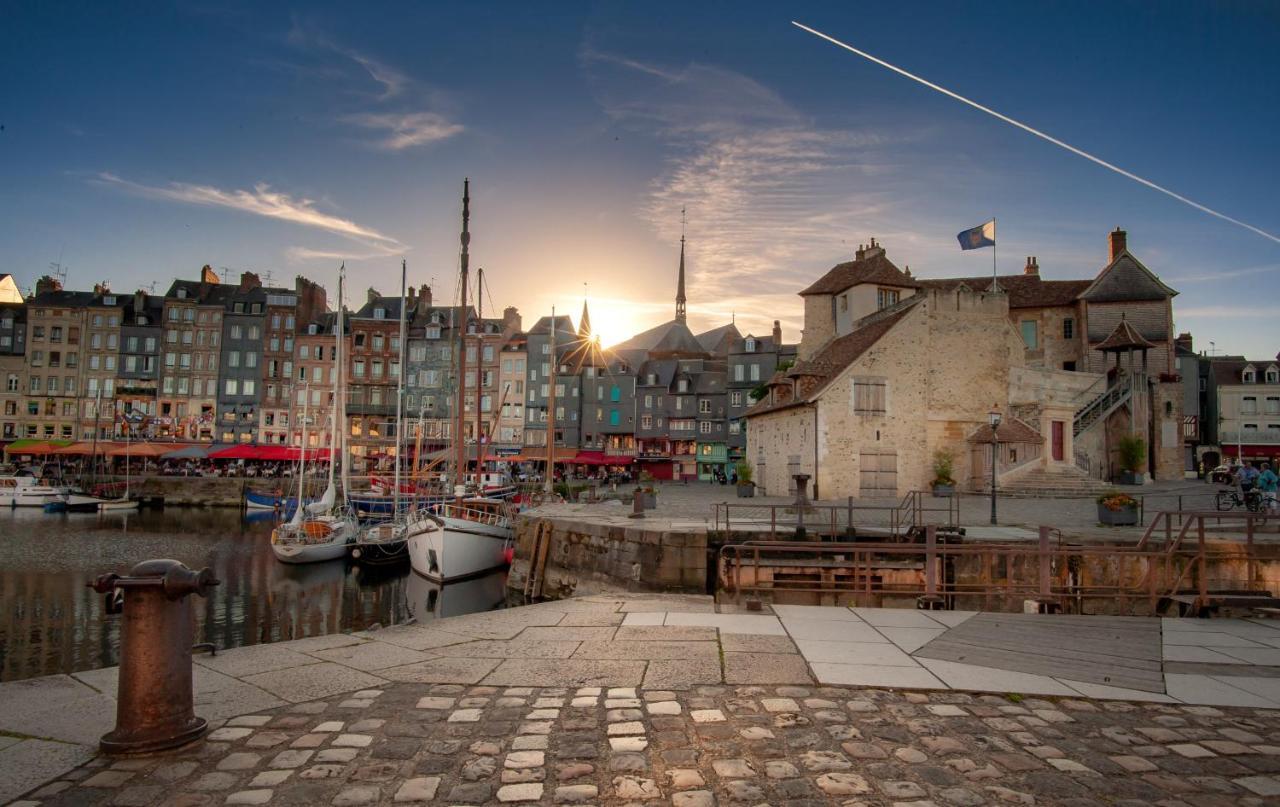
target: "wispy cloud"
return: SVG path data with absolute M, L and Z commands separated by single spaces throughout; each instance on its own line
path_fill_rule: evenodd
M 405 248 L 397 239 L 351 220 L 318 210 L 313 200 L 275 191 L 265 183 L 256 184 L 251 190 L 238 189 L 226 190 L 207 185 L 175 182 L 162 186 L 148 185 L 131 181 L 108 172 L 103 172 L 96 175 L 91 182 L 139 196 L 188 204 L 229 209 L 335 234 L 363 244 L 375 250 L 390 250 L 396 255 Z
M 430 112 L 413 112 L 409 113 L 365 113 L 346 116 L 345 120 L 363 128 L 385 131 L 386 135 L 375 144 L 382 148 L 396 151 L 446 140 L 462 132 L 464 127 L 436 113 Z
M 795 291 L 828 266 L 832 255 L 852 255 L 858 237 L 903 227 L 899 200 L 911 191 L 888 147 L 923 139 L 929 132 L 822 128 L 774 91 L 745 75 L 719 67 L 694 63 L 681 67 L 655 65 L 604 51 L 588 43 L 579 56 L 598 103 L 613 122 L 658 137 L 671 151 L 663 171 L 652 180 L 639 212 L 669 244 L 679 242 L 682 208 L 688 207 L 688 258 L 692 315 L 708 326 L 721 324 L 736 312 L 741 329 L 762 333 L 779 317 L 789 329 L 798 327 L 801 317 Z
M 323 49 L 339 55 L 358 65 L 373 81 L 381 87 L 380 97 L 384 100 L 399 96 L 410 83 L 409 78 L 402 72 L 364 53 L 339 42 L 295 17 L 287 36 L 288 42 L 298 47 Z
M 285 257 L 291 263 L 298 263 L 319 260 L 343 260 L 354 261 L 379 259 L 403 254 L 405 250 L 391 246 L 370 248 L 362 252 L 355 252 L 348 250 L 321 249 L 299 246 L 293 246 L 285 250 Z
M 1275 308 L 1257 307 L 1249 307 L 1229 305 L 1209 305 L 1211 306 L 1187 307 L 1175 308 L 1175 319 L 1184 319 L 1217 318 L 1236 319 L 1247 318 L 1251 319 L 1262 318 L 1275 318 Z

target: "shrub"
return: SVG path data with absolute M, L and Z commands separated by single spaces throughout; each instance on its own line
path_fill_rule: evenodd
M 951 449 L 942 448 L 934 452 L 932 465 L 934 477 L 933 485 L 954 485 L 954 465 L 955 455 Z
M 1140 437 L 1130 435 L 1119 438 L 1118 444 L 1119 458 L 1122 470 L 1135 474 L 1145 467 L 1147 451 L 1145 441 Z
M 747 484 L 753 482 L 753 470 L 751 465 L 744 461 L 739 461 L 735 467 L 738 484 Z
M 1128 494 L 1117 491 L 1107 491 L 1098 497 L 1097 502 L 1106 509 L 1115 512 L 1121 511 L 1127 509 L 1137 507 L 1137 500 Z

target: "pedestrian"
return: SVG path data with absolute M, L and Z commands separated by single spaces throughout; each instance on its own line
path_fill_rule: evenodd
M 1252 462 L 1246 462 L 1240 467 L 1238 479 L 1242 494 L 1246 494 L 1254 488 L 1257 483 L 1259 475 L 1259 471 L 1253 466 Z
M 1272 469 L 1269 463 L 1264 462 L 1258 477 L 1257 485 L 1262 494 L 1263 500 L 1263 508 L 1268 511 L 1273 511 L 1277 509 L 1277 489 L 1280 479 Z

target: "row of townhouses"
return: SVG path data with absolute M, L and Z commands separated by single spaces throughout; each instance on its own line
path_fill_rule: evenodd
M 1125 232 L 1110 233 L 1108 261 L 1093 278 L 1046 280 L 1033 256 L 1018 276 L 920 279 L 894 265 L 875 239 L 801 291 L 806 320 L 801 340 L 788 345 L 777 322 L 768 334 L 741 333 L 733 322 L 697 334 L 687 326 L 684 245 L 679 257 L 673 318 L 606 350 L 593 336 L 586 302 L 576 326 L 569 316 L 541 317 L 526 331 L 516 307 L 491 317 L 472 306 L 438 305 L 426 284 L 406 293 L 402 413 L 405 445 L 435 453 L 452 441 L 458 422 L 458 351 L 465 350 L 462 439 L 496 461 L 545 461 L 550 439 L 558 462 L 644 471 L 659 479 L 712 479 L 744 460 L 779 487 L 798 471 L 812 474 L 824 494 L 865 495 L 922 487 L 933 450 L 945 447 L 959 458 L 960 475 L 976 488 L 990 473 L 981 428 L 994 401 L 1006 414 L 999 464 L 1008 484 L 1037 471 L 1074 471 L 1101 479 L 1114 475 L 1119 437 L 1142 435 L 1149 448 L 1148 475 L 1170 478 L 1235 455 L 1258 460 L 1280 453 L 1280 361 L 1196 354 L 1189 334 L 1174 335 L 1172 291 L 1128 251 Z M 304 444 L 302 414 L 306 412 L 308 446 L 332 445 L 336 313 L 328 309 L 325 288 L 299 276 L 291 289 L 264 286 L 253 272 L 230 284 L 205 266 L 198 281 L 175 280 L 164 295 L 68 291 L 46 276 L 25 299 L 8 276 L 0 277 L 0 377 L 4 378 L 0 440 L 119 438 L 126 428 L 140 438 L 211 443 Z M 395 453 L 401 298 L 372 290 L 343 313 L 347 428 L 353 453 L 373 460 Z

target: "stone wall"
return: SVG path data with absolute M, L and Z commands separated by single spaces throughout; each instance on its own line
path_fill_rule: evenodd
M 539 524 L 546 520 L 551 526 L 544 591 L 550 597 L 570 596 L 585 580 L 631 590 L 705 592 L 707 569 L 707 532 L 705 528 L 682 528 L 678 531 L 667 527 L 646 527 L 644 521 L 637 521 L 637 526 L 621 526 L 564 518 L 546 518 L 531 514 L 518 517 L 515 532 L 515 555 L 508 578 L 508 588 L 522 590 L 536 547 Z
M 1151 448 L 1153 478 L 1159 480 L 1183 479 L 1185 462 L 1182 435 L 1183 403 L 1183 390 L 1180 382 L 1154 382 L 1151 386 L 1151 420 L 1149 444 Z
M 807 406 L 800 406 L 761 417 L 753 418 L 748 429 L 748 447 L 746 457 L 754 466 L 759 495 L 786 495 L 791 489 L 791 472 L 814 474 L 813 426 L 814 422 L 813 410 Z M 791 457 L 799 457 L 798 470 L 792 472 Z
M 182 477 L 155 476 L 140 481 L 134 478 L 131 490 L 135 495 L 150 496 L 163 496 L 165 506 L 243 507 L 245 488 L 267 492 L 288 484 L 287 480 L 267 480 L 238 478 Z
M 835 322 L 833 308 L 833 297 L 829 295 L 809 295 L 804 297 L 804 326 L 800 343 L 797 348 L 797 356 L 801 361 L 810 358 L 835 336 Z
M 1147 353 L 1148 373 L 1153 376 L 1173 372 L 1173 325 L 1171 317 L 1171 304 L 1166 300 L 1156 301 L 1089 304 L 1087 308 L 1087 338 L 1090 346 L 1100 343 L 1113 332 L 1123 318 L 1138 331 L 1140 335 L 1157 346 Z M 1114 363 L 1114 354 L 1105 354 L 1090 347 L 1085 358 L 1089 366 L 1080 369 L 1105 373 L 1108 363 Z M 1141 353 L 1134 353 L 1135 371 L 1141 371 Z M 1125 365 L 1127 358 L 1122 354 L 1121 365 Z

